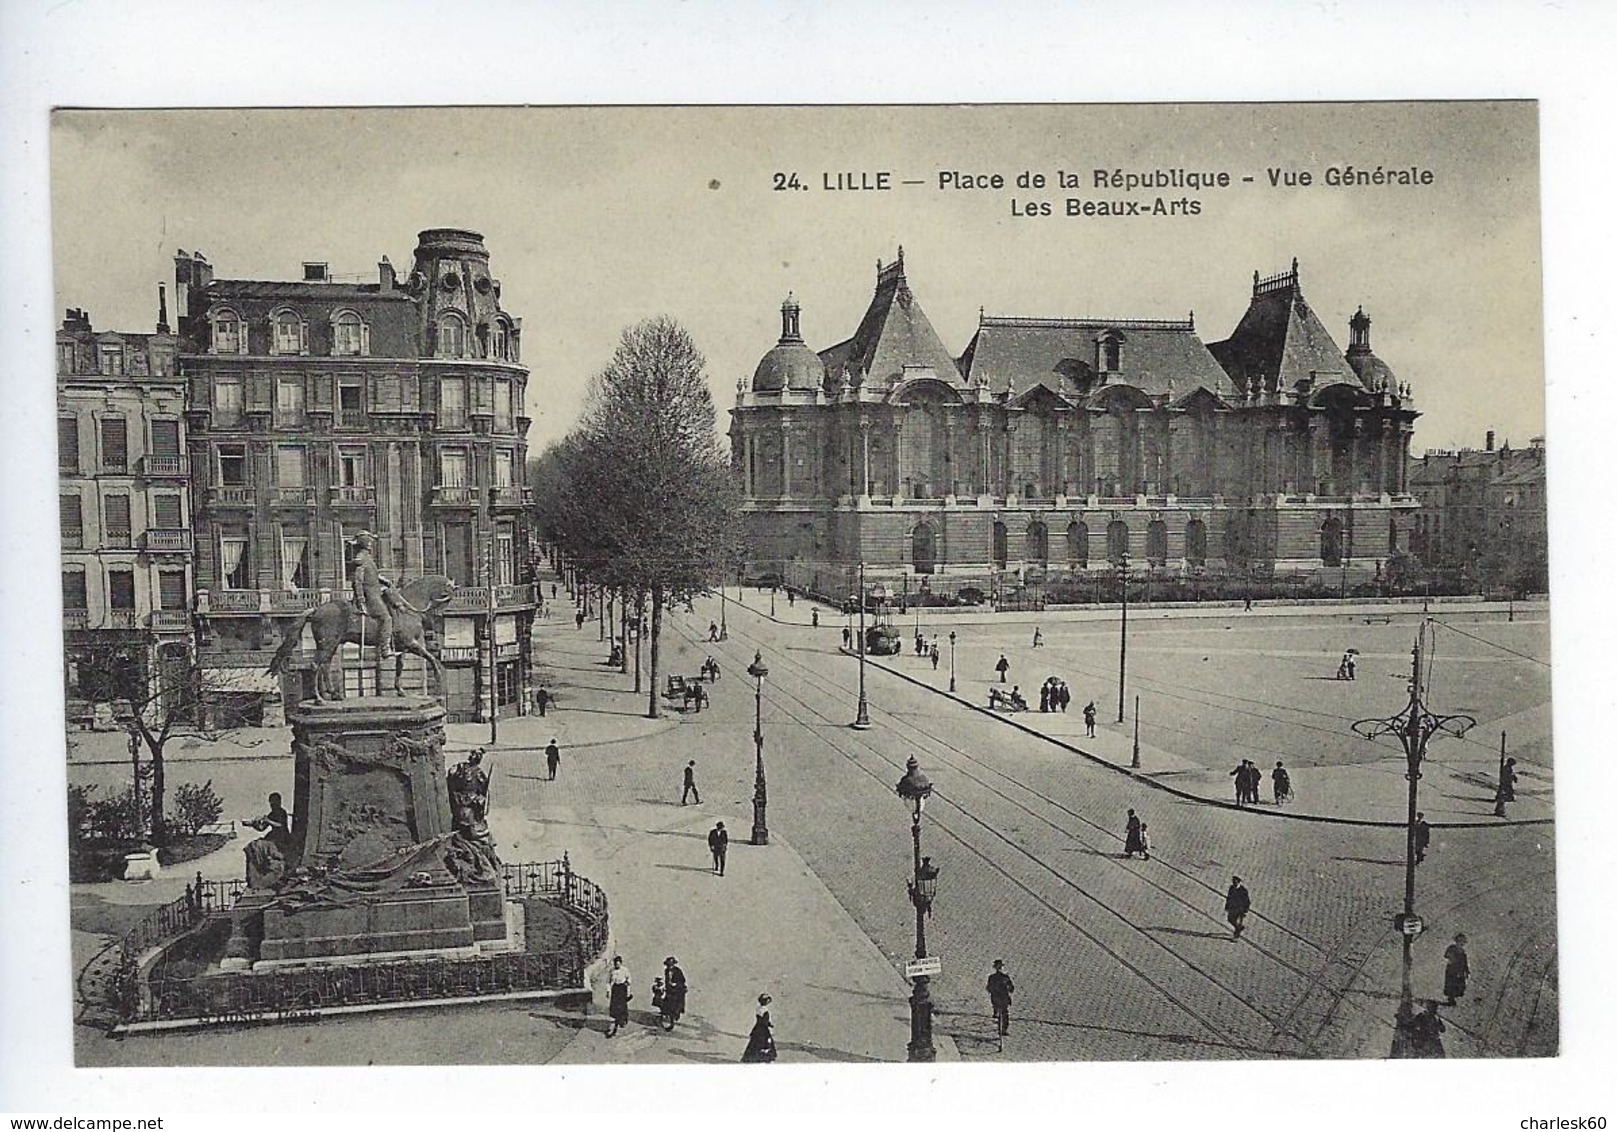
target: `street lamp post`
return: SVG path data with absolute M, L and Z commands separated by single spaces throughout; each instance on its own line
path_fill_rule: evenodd
M 1356 721 L 1351 728 L 1362 737 L 1372 739 L 1388 734 L 1396 735 L 1407 757 L 1407 796 L 1404 911 L 1393 920 L 1402 938 L 1402 956 L 1400 1002 L 1395 1016 L 1395 1032 L 1390 1056 L 1397 1058 L 1417 1056 L 1412 985 L 1412 945 L 1423 926 L 1415 911 L 1416 821 L 1420 768 L 1430 738 L 1441 731 L 1460 736 L 1476 722 L 1468 715 L 1436 715 L 1428 710 L 1422 700 L 1421 677 L 1422 637 L 1428 626 L 1422 625 L 1413 649 L 1408 705 L 1394 717 Z
M 1137 694 L 1134 698 L 1134 721 L 1131 769 L 1137 769 L 1141 768 L 1139 738 L 1139 697 Z
M 939 871 L 921 852 L 921 823 L 925 800 L 932 794 L 933 786 L 920 768 L 916 759 L 912 757 L 907 760 L 906 772 L 896 787 L 898 795 L 913 803 L 912 830 L 914 875 L 907 885 L 916 915 L 916 936 L 915 959 L 927 959 L 925 920 L 931 913 Z M 932 1062 L 937 1058 L 932 1035 L 932 1003 L 929 989 L 930 975 L 917 973 L 912 979 L 911 1014 L 911 1037 L 908 1047 L 908 1060 L 912 1062 Z
M 956 690 L 956 671 L 955 662 L 956 632 L 952 630 L 949 635 L 950 647 L 950 672 L 949 691 L 953 694 Z
M 763 682 L 769 671 L 761 659 L 761 652 L 755 652 L 754 660 L 746 672 L 756 680 L 754 737 L 756 756 L 755 781 L 753 800 L 753 821 L 750 844 L 761 846 L 769 844 L 769 836 L 766 820 L 767 792 L 763 758 L 763 737 L 761 727 L 761 703 Z
M 719 585 L 721 601 L 721 617 L 719 629 L 719 640 L 727 640 L 727 602 L 724 582 L 722 578 Z
M 866 689 L 866 637 L 865 614 L 866 595 L 865 582 L 865 567 L 862 561 L 859 568 L 859 586 L 858 595 L 859 617 L 858 642 L 858 673 L 859 685 L 856 717 L 851 726 L 856 729 L 867 729 L 871 726 Z
M 1128 618 L 1128 586 L 1127 561 L 1125 556 L 1118 564 L 1118 571 L 1122 589 L 1119 667 L 1119 679 L 1117 724 L 1123 724 L 1125 719 L 1126 652 Z

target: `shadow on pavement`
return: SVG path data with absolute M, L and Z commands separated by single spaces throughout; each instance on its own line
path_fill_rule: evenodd
M 678 864 L 662 863 L 658 863 L 655 867 L 666 870 L 681 871 L 704 873 L 713 873 L 711 867 L 701 867 Z
M 1345 856 L 1339 856 L 1332 859 L 1340 861 L 1383 866 L 1396 866 L 1401 867 L 1406 863 L 1401 859 L 1381 859 Z
M 1180 1033 L 1167 1033 L 1041 1018 L 1020 1016 L 1013 1013 L 1011 1021 L 1013 1032 L 1016 1026 L 1046 1026 L 1126 1036 L 1130 1038 L 1161 1041 L 1179 1045 L 1202 1046 L 1211 1048 L 1237 1051 L 1272 1057 L 1275 1051 L 1262 1047 Z M 990 1028 L 993 1024 L 990 1016 L 974 1013 L 947 1012 L 939 1010 L 934 1012 L 937 1018 L 958 1018 L 977 1023 L 985 1022 Z M 969 1044 L 976 1029 L 975 1025 L 971 1031 L 965 1031 L 964 1035 Z M 944 1032 L 952 1038 L 957 1037 L 952 1030 L 945 1028 Z
M 1148 933 L 1161 933 L 1198 938 L 1217 939 L 1230 939 L 1230 933 L 1226 931 L 1199 931 L 1188 929 L 1165 927 L 1143 927 L 1138 930 Z

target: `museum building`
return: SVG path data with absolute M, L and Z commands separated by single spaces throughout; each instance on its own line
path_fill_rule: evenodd
M 308 608 L 348 591 L 351 540 L 360 529 L 375 533 L 377 565 L 397 583 L 431 572 L 446 574 L 458 585 L 435 642 L 449 685 L 436 690 L 424 663 L 407 657 L 413 691 L 441 692 L 452 720 L 486 719 L 492 698 L 501 714 L 518 710 L 531 668 L 529 638 L 535 607 L 528 547 L 525 399 L 528 371 L 520 362 L 521 323 L 504 310 L 482 235 L 456 228 L 421 231 L 408 274 L 401 278 L 385 256 L 370 280 L 338 279 L 324 263 L 304 263 L 300 281 L 218 279 L 205 255 L 181 251 L 175 258 L 181 371 L 188 386 L 187 430 L 195 541 L 196 604 L 204 685 L 251 714 L 260 700 L 292 704 L 313 694 L 312 646 L 280 685 L 252 688 L 282 639 Z M 359 668 L 350 645 L 344 666 L 349 695 L 358 692 Z
M 1181 320 L 1004 317 L 982 313 L 970 342 L 957 358 L 945 347 L 910 287 L 902 247 L 895 263 L 877 266 L 874 296 L 852 336 L 820 351 L 808 346 L 795 297 L 783 303 L 781 338 L 739 386 L 730 429 L 732 461 L 744 492 L 749 577 L 774 577 L 819 594 L 845 595 L 858 564 L 889 581 L 919 575 L 936 591 L 983 579 L 997 587 L 1129 567 L 1170 576 L 1330 571 L 1330 579 L 1369 578 L 1405 546 L 1416 502 L 1407 489 L 1407 452 L 1416 412 L 1409 388 L 1371 351 L 1369 318 L 1360 308 L 1348 322 L 1348 349 L 1341 351 L 1303 295 L 1298 267 L 1265 278 L 1254 273 L 1249 307 L 1228 338 L 1204 345 L 1192 316 Z

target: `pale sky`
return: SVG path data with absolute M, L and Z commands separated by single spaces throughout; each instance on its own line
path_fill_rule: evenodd
M 1271 274 L 1300 259 L 1304 294 L 1344 349 L 1349 315 L 1363 303 L 1377 353 L 1414 388 L 1421 411 L 1413 449 L 1480 444 L 1488 427 L 1519 444 L 1544 432 L 1536 108 L 1530 103 L 811 108 L 128 111 L 60 113 L 51 134 L 57 307 L 87 307 L 96 328 L 148 330 L 176 248 L 207 253 L 221 278 L 298 278 L 302 260 L 329 261 L 333 273 L 371 278 L 383 253 L 403 268 L 423 227 L 468 227 L 484 232 L 506 309 L 523 319 L 534 453 L 567 431 L 623 326 L 658 313 L 683 321 L 707 356 L 723 432 L 737 382 L 777 340 L 782 297 L 796 293 L 808 344 L 821 350 L 852 334 L 871 294 L 876 263 L 904 245 L 909 283 L 951 353 L 967 346 L 979 313 L 1061 317 L 1180 318 L 1193 309 L 1204 342 L 1227 337 L 1247 304 L 1253 270 Z M 1092 170 L 1229 172 L 1233 187 L 1199 192 L 1095 190 Z M 1064 217 L 1065 198 L 1154 201 L 1199 198 L 1202 212 L 1192 217 Z M 1432 170 L 1432 186 L 1327 187 L 1323 176 L 1330 165 Z M 825 175 L 891 173 L 892 191 L 825 191 Z M 939 190 L 943 170 L 1004 176 L 1004 190 Z M 1312 187 L 1270 188 L 1269 167 L 1311 171 Z M 1013 202 L 1050 201 L 1052 217 L 1013 217 Z M 797 173 L 806 190 L 773 190 L 774 172 Z M 1016 188 L 1022 170 L 1046 175 L 1044 191 Z M 1076 191 L 1054 187 L 1061 169 L 1082 176 Z

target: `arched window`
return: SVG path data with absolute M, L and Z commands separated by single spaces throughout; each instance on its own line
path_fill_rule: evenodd
M 992 539 L 992 555 L 994 565 L 1002 570 L 1006 567 L 1008 559 L 1008 535 L 1006 526 L 1002 522 L 996 521 L 993 526 Z
M 1048 561 L 1048 530 L 1043 522 L 1035 520 L 1029 524 L 1026 534 L 1026 558 L 1029 563 L 1044 566 Z
M 1167 557 L 1168 536 L 1167 527 L 1164 521 L 1157 519 L 1148 524 L 1146 536 L 1146 557 L 1150 565 L 1160 566 L 1165 564 Z
M 1107 551 L 1108 561 L 1116 566 L 1127 562 L 1129 540 L 1129 531 L 1126 523 L 1119 519 L 1110 522 L 1107 529 Z
M 490 324 L 488 347 L 488 355 L 491 359 L 500 360 L 508 360 L 509 342 L 509 334 L 507 325 L 503 319 L 495 319 Z
M 912 536 L 912 566 L 916 574 L 931 574 L 935 571 L 936 559 L 935 534 L 931 523 L 922 522 L 915 527 Z
M 1088 558 L 1089 529 L 1084 521 L 1075 521 L 1069 525 L 1067 532 L 1068 555 L 1069 563 L 1076 568 L 1088 568 Z
M 242 354 L 247 352 L 247 337 L 245 324 L 234 310 L 226 308 L 216 313 L 212 320 L 212 352 L 216 354 Z
M 1343 556 L 1343 523 L 1333 515 L 1325 521 L 1321 528 L 1320 537 L 1320 556 L 1324 566 L 1341 566 Z
M 457 313 L 447 313 L 440 318 L 437 335 L 436 356 L 441 357 L 456 358 L 465 356 L 466 323 Z
M 295 311 L 283 310 L 275 313 L 271 319 L 271 353 L 277 355 L 298 355 L 307 353 L 307 336 L 304 321 Z
M 1186 543 L 1185 558 L 1191 566 L 1204 566 L 1207 555 L 1207 532 L 1204 522 L 1199 519 L 1192 519 L 1187 523 L 1185 535 Z
M 332 353 L 337 356 L 364 356 L 369 354 L 368 327 L 356 312 L 349 310 L 336 312 L 332 321 L 333 338 Z

